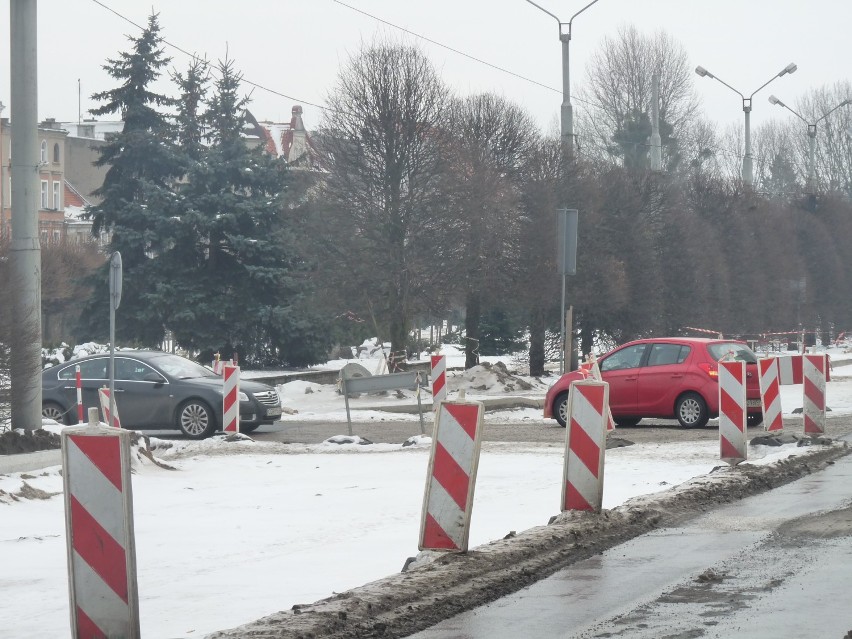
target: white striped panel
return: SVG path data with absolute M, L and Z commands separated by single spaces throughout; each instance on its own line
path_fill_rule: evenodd
M 70 436 L 67 440 L 68 467 L 66 481 L 66 490 L 70 482 L 71 493 L 93 517 L 122 548 L 125 548 L 125 540 L 126 534 L 124 516 L 125 512 L 122 492 L 115 487 L 80 449 Z
M 430 482 L 429 502 L 427 507 L 427 511 L 459 548 L 463 548 L 465 514 L 455 501 L 434 477 L 431 477 Z
M 104 633 L 108 637 L 133 637 L 130 608 L 75 551 L 72 558 L 75 583 L 75 596 L 76 604 Z
M 592 441 L 597 443 L 601 441 L 601 430 L 606 431 L 606 423 L 601 412 L 594 406 L 589 401 L 578 389 L 572 388 L 571 412 L 570 417 L 575 420 Z
M 776 416 L 780 415 L 782 411 L 780 397 L 780 392 L 769 406 L 764 406 L 764 423 L 766 427 L 775 420 Z
M 724 366 L 719 365 L 719 384 L 722 389 L 736 401 L 738 405 L 744 408 L 746 405 L 745 366 L 744 361 L 739 363 L 742 365 L 743 373 L 741 377 L 742 382 Z
M 778 365 L 778 369 L 779 385 L 794 385 L 794 379 L 792 359 L 790 355 L 776 358 Z
M 435 377 L 443 373 L 445 373 L 446 369 L 446 356 L 440 356 L 436 363 L 432 367 L 432 372 Z
M 437 431 L 438 442 L 442 445 L 461 468 L 469 475 L 471 474 L 474 445 L 474 441 L 449 412 L 443 404 L 439 414 L 439 421 Z
M 575 488 L 593 508 L 599 508 L 601 503 L 603 473 L 600 479 L 596 478 L 581 460 L 573 451 L 569 450 L 567 470 L 567 482 Z

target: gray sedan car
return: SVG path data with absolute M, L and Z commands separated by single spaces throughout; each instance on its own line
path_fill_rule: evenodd
M 202 439 L 221 429 L 223 418 L 223 377 L 195 362 L 176 355 L 154 351 L 123 351 L 115 354 L 115 390 L 117 411 L 123 427 L 133 429 L 178 429 L 189 438 Z M 43 394 L 42 415 L 68 425 L 77 422 L 76 366 L 80 367 L 84 416 L 89 407 L 99 407 L 98 389 L 109 385 L 109 355 L 95 355 L 70 361 L 44 370 L 42 380 Z M 241 379 L 240 386 L 240 432 L 251 432 L 263 424 L 272 424 L 281 414 L 280 399 L 276 390 L 268 385 Z

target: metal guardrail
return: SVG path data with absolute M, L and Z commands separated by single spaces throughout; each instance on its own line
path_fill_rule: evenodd
M 341 381 L 342 390 L 345 400 L 348 428 L 348 435 L 353 436 L 349 400 L 349 393 L 367 393 L 406 389 L 417 391 L 418 409 L 420 420 L 421 435 L 425 433 L 420 395 L 420 388 L 426 386 L 428 382 L 428 377 L 420 371 L 409 371 L 405 372 L 374 376 L 353 377 L 349 378 L 342 374 Z

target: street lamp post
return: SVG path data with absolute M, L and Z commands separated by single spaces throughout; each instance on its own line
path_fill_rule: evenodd
M 797 68 L 797 64 L 791 63 L 775 75 L 757 89 L 747 98 L 742 93 L 711 73 L 701 66 L 696 66 L 695 73 L 702 77 L 708 77 L 716 80 L 739 95 L 742 100 L 743 110 L 745 117 L 745 154 L 743 160 L 742 177 L 745 184 L 749 186 L 753 186 L 753 168 L 751 150 L 750 125 L 750 113 L 752 109 L 752 99 L 754 95 L 765 87 L 775 79 L 791 73 L 795 72 Z
M 572 15 L 567 23 L 563 22 L 555 15 L 531 0 L 525 0 L 557 21 L 559 30 L 559 38 L 562 44 L 563 101 L 561 107 L 561 134 L 563 146 L 569 154 L 573 156 L 574 144 L 573 121 L 573 108 L 571 104 L 570 89 L 569 47 L 572 33 L 572 25 L 573 19 L 593 5 L 599 0 L 594 0 Z M 567 30 L 562 29 L 567 26 Z
M 816 142 L 817 124 L 837 109 L 847 105 L 852 104 L 852 100 L 846 99 L 823 115 L 815 121 L 811 123 L 799 113 L 780 100 L 775 95 L 771 95 L 768 99 L 771 104 L 780 106 L 787 109 L 806 124 L 809 140 L 808 175 L 806 189 L 810 195 L 816 195 L 815 166 L 815 148 Z

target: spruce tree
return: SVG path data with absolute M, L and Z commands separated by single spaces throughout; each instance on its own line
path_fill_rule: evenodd
M 164 326 L 161 317 L 147 299 L 155 273 L 151 267 L 152 257 L 161 252 L 167 239 L 162 232 L 164 216 L 163 203 L 168 201 L 171 187 L 182 172 L 182 163 L 173 142 L 174 130 L 164 110 L 174 105 L 173 99 L 153 91 L 152 87 L 170 60 L 164 54 L 157 14 L 151 14 L 146 27 L 139 37 L 128 36 L 131 46 L 117 58 L 109 60 L 104 69 L 120 83 L 118 87 L 92 95 L 103 105 L 90 111 L 97 116 L 118 114 L 124 122 L 122 131 L 109 137 L 105 145 L 99 149 L 100 156 L 95 165 L 108 167 L 103 184 L 95 193 L 102 201 L 86 211 L 93 221 L 93 233 L 96 237 L 103 231 L 111 234 L 109 250 L 121 252 L 124 277 L 123 294 L 116 327 L 118 341 L 154 346 L 162 339 Z M 81 338 L 104 338 L 107 333 L 108 309 L 108 291 L 105 283 L 108 267 L 105 263 L 95 282 L 94 294 L 83 312 Z
M 172 245 L 162 256 L 160 268 L 170 271 L 169 280 L 161 280 L 157 291 L 173 301 L 167 323 L 181 346 L 208 353 L 217 350 L 229 355 L 234 350 L 253 364 L 308 364 L 319 360 L 325 353 L 327 330 L 304 309 L 308 265 L 300 254 L 296 237 L 298 211 L 289 205 L 288 185 L 292 182 L 286 162 L 265 152 L 262 141 L 247 140 L 245 128 L 248 99 L 239 95 L 241 77 L 229 59 L 217 65 L 217 76 L 204 118 L 206 144 L 196 161 L 189 161 L 187 175 L 177 193 L 180 210 Z

